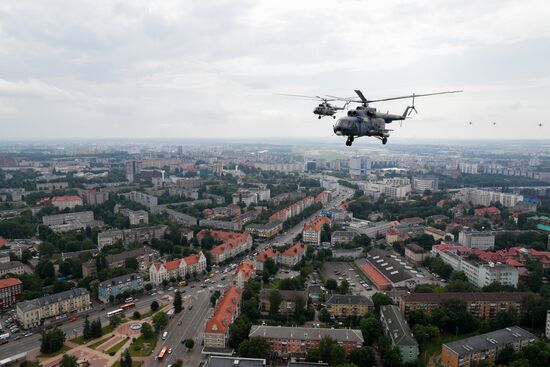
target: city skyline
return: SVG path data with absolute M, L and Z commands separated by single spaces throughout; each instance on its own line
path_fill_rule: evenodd
M 546 139 L 550 125 L 542 115 L 550 87 L 550 76 L 545 64 L 550 34 L 547 22 L 550 10 L 540 1 L 512 2 L 488 2 L 464 6 L 446 2 L 433 6 L 424 2 L 371 4 L 352 2 L 318 4 L 314 2 L 281 2 L 276 4 L 247 2 L 208 4 L 169 2 L 150 4 L 139 2 L 70 3 L 62 1 L 54 4 L 9 2 L 0 5 L 0 123 L 3 140 L 94 138 L 218 138 L 291 137 L 295 139 L 322 138 L 343 144 L 343 138 L 332 137 L 333 119 L 317 120 L 312 113 L 315 103 L 273 95 L 279 93 L 352 95 L 354 88 L 362 89 L 368 99 L 449 89 L 464 89 L 464 94 L 432 97 L 416 101 L 420 113 L 400 126 L 395 122 L 390 145 L 400 139 Z M 375 105 L 382 111 L 402 113 L 409 100 Z M 379 142 L 364 138 L 356 141 L 359 147 Z

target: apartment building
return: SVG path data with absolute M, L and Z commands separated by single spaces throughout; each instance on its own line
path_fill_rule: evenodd
M 264 265 L 265 261 L 269 258 L 273 259 L 276 263 L 277 259 L 277 252 L 274 248 L 270 247 L 267 247 L 259 252 L 255 259 L 254 264 L 257 272 L 262 272 L 264 269 Z
M 77 312 L 87 311 L 91 308 L 91 304 L 89 292 L 85 289 L 81 288 L 74 288 L 67 291 L 41 297 L 36 299 L 17 303 L 16 308 L 17 318 L 19 323 L 23 329 L 27 329 L 41 325 L 47 319 L 61 315 Z
M 87 190 L 81 190 L 79 193 L 83 200 L 84 204 L 89 205 L 100 205 L 106 202 L 109 198 L 109 193 L 108 191 L 104 191 L 93 189 L 89 189 Z
M 130 193 L 124 194 L 127 199 L 134 202 L 138 203 L 147 207 L 148 209 L 153 210 L 157 207 L 158 203 L 158 198 L 152 195 L 136 191 L 131 191 Z
M 203 238 L 209 233 L 214 239 L 225 241 L 221 244 L 211 249 L 212 263 L 217 264 L 234 257 L 246 251 L 251 249 L 253 241 L 251 235 L 246 233 L 230 232 L 226 231 L 212 230 L 208 231 L 206 230 L 202 230 L 196 235 L 199 240 Z
M 45 183 L 36 183 L 36 189 L 39 191 L 45 191 L 60 190 L 68 188 L 69 186 L 68 182 L 47 182 Z
M 118 295 L 123 294 L 128 291 L 140 291 L 144 289 L 144 284 L 143 277 L 135 273 L 124 275 L 106 280 L 100 283 L 98 287 L 98 299 L 103 302 L 106 303 L 110 302 L 111 295 L 115 300 Z
M 536 341 L 535 335 L 517 326 L 513 326 L 507 328 L 443 344 L 441 354 L 441 362 L 444 367 L 469 367 L 475 362 L 486 360 L 494 363 L 497 356 L 501 350 L 507 347 L 512 347 L 516 352 L 521 350 L 524 347 Z
M 249 338 L 259 336 L 265 338 L 270 346 L 269 352 L 276 358 L 289 358 L 293 357 L 304 358 L 309 348 L 318 348 L 320 342 L 323 337 L 329 337 L 344 348 L 347 353 L 362 347 L 364 340 L 361 330 L 355 329 L 338 329 L 316 328 L 294 327 L 268 326 L 266 325 L 253 325 L 249 333 Z
M 424 228 L 424 233 L 433 237 L 435 241 L 442 240 L 444 240 L 447 235 L 447 233 L 446 232 L 430 226 Z
M 245 232 L 250 234 L 255 235 L 261 238 L 267 238 L 267 239 L 275 237 L 277 234 L 283 230 L 283 222 L 279 220 L 275 220 L 266 224 L 250 224 L 246 227 Z
M 474 316 L 481 319 L 491 319 L 495 317 L 499 311 L 507 311 L 513 308 L 521 314 L 524 310 L 523 305 L 525 297 L 532 293 L 524 292 L 457 292 L 455 293 L 443 292 L 441 293 L 409 293 L 401 296 L 399 302 L 399 307 L 402 313 L 407 315 L 412 311 L 419 310 L 425 312 L 430 312 L 438 307 L 443 301 L 454 300 L 465 302 L 467 311 Z
M 307 292 L 303 291 L 283 290 L 276 290 L 264 288 L 260 292 L 259 303 L 260 301 L 260 310 L 263 314 L 267 314 L 271 312 L 271 303 L 270 301 L 272 292 L 278 292 L 281 298 L 281 302 L 279 306 L 278 313 L 284 315 L 291 315 L 295 314 L 297 300 L 300 299 L 303 301 L 303 310 L 307 306 L 307 302 L 308 298 Z
M 351 231 L 333 231 L 331 237 L 331 245 L 334 246 L 340 243 L 350 243 L 357 234 L 355 232 Z
M 330 227 L 331 221 L 327 216 L 322 216 L 316 218 L 310 222 L 305 224 L 304 225 L 302 233 L 302 241 L 305 243 L 314 245 L 319 246 L 321 242 L 321 233 L 324 225 L 328 224 Z
M 101 249 L 106 246 L 111 246 L 120 241 L 124 245 L 134 242 L 138 242 L 143 244 L 150 243 L 154 239 L 161 239 L 169 227 L 165 225 L 156 225 L 158 226 L 141 227 L 121 230 L 119 229 L 114 229 L 103 231 L 98 234 L 98 249 Z
M 0 277 L 1 277 L 8 274 L 13 274 L 20 275 L 24 274 L 24 266 L 21 262 L 17 261 L 10 261 L 8 262 L 0 262 Z
M 144 210 L 138 210 L 134 211 L 129 209 L 121 209 L 119 212 L 123 215 L 129 218 L 129 222 L 131 226 L 143 225 L 147 225 L 149 223 L 149 219 L 148 212 Z
M 56 196 L 51 199 L 51 204 L 56 207 L 60 210 L 63 210 L 68 208 L 71 209 L 75 208 L 76 206 L 80 206 L 84 205 L 82 199 L 78 196 Z
M 463 188 L 455 195 L 455 199 L 459 200 L 465 204 L 470 203 L 474 206 L 483 206 L 487 207 L 499 201 L 504 207 L 510 208 L 513 207 L 520 202 L 523 201 L 523 196 L 518 194 L 508 193 L 470 188 Z
M 193 275 L 194 274 L 199 274 L 206 270 L 206 258 L 202 252 L 180 259 L 176 259 L 168 262 L 152 264 L 149 269 L 150 281 L 157 286 L 165 280 L 169 281 L 171 278 L 177 279 L 178 277 L 183 278 L 187 274 Z
M 138 266 L 139 271 L 145 271 L 149 269 L 151 265 L 159 255 L 158 251 L 148 247 L 143 247 L 135 249 L 126 251 L 116 254 L 112 255 L 108 255 L 105 257 L 107 265 L 111 268 L 115 268 L 124 267 L 127 259 L 133 258 L 137 260 Z
M 413 191 L 418 193 L 422 193 L 427 190 L 431 191 L 433 192 L 438 191 L 439 187 L 438 186 L 438 178 L 434 177 L 413 177 L 412 184 L 412 189 Z
M 237 318 L 240 312 L 240 305 L 242 293 L 238 288 L 233 286 L 228 288 L 221 298 L 217 303 L 213 314 L 206 324 L 204 332 L 204 346 L 207 348 L 212 348 L 221 349 L 226 347 L 229 334 L 229 327 L 233 321 Z
M 277 259 L 276 263 L 283 266 L 289 267 L 293 267 L 300 263 L 305 256 L 307 249 L 307 245 L 301 243 L 297 243 L 286 250 L 277 254 Z
M 345 319 L 351 316 L 355 316 L 358 317 L 366 315 L 374 309 L 373 302 L 367 297 L 360 295 L 349 295 L 331 294 L 326 301 L 326 306 L 332 317 L 336 319 Z
M 5 279 L 0 279 L 0 309 L 4 309 L 9 308 L 13 305 L 18 302 L 21 296 L 23 284 L 22 281 L 16 278 L 7 278 Z
M 84 212 L 66 213 L 59 214 L 53 215 L 46 215 L 42 217 L 42 221 L 44 225 L 48 226 L 54 231 L 59 232 L 63 232 L 73 230 L 84 229 L 89 226 L 90 227 L 94 227 L 97 225 L 102 223 L 94 220 L 94 215 L 93 211 L 82 211 Z
M 403 363 L 413 362 L 418 358 L 419 352 L 418 344 L 405 319 L 400 312 L 398 307 L 394 305 L 384 305 L 380 307 L 380 319 L 385 333 L 392 341 L 392 345 L 397 346 L 400 352 Z
M 471 248 L 478 248 L 484 250 L 490 249 L 494 247 L 495 243 L 495 235 L 491 232 L 483 232 L 473 231 L 468 229 L 464 229 L 459 233 L 459 237 L 458 242 L 463 246 Z
M 417 266 L 419 266 L 423 264 L 424 260 L 428 257 L 429 257 L 429 254 L 425 249 L 418 245 L 414 243 L 410 243 L 406 245 L 405 246 L 405 258 L 409 261 Z

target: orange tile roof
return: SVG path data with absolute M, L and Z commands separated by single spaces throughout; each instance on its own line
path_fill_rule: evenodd
M 1 279 L 0 282 L 0 288 L 3 288 L 12 286 L 21 285 L 23 284 L 22 281 L 16 278 L 8 278 L 4 279 Z
M 180 263 L 181 259 L 177 259 L 165 263 L 164 265 L 167 271 L 171 271 L 177 269 L 180 265 Z
M 386 276 L 369 263 L 367 262 L 361 266 L 361 268 L 367 275 L 371 281 L 375 283 L 376 286 L 380 289 L 384 289 L 388 287 L 389 287 L 390 283 Z
M 306 252 L 307 247 L 306 245 L 302 245 L 299 241 L 298 243 L 292 246 L 286 250 L 281 254 L 284 256 L 294 256 L 301 255 L 305 250 Z
M 256 259 L 261 262 L 265 262 L 266 259 L 274 257 L 277 253 L 272 247 L 270 247 L 268 248 L 263 250 L 257 255 Z
M 184 258 L 185 259 L 183 259 L 186 265 L 193 265 L 198 263 L 201 256 L 202 252 L 197 253 L 199 254 L 194 254 Z
M 237 274 L 241 273 L 246 283 L 249 280 L 252 275 L 254 271 L 254 264 L 250 261 L 246 261 L 242 263 L 241 263 L 237 269 L 235 274 Z
M 227 331 L 237 311 L 241 298 L 242 293 L 236 287 L 232 286 L 224 293 L 223 297 L 219 300 L 215 311 L 211 318 L 207 323 L 205 327 L 205 333 L 216 333 L 225 334 Z
M 329 223 L 330 224 L 331 222 L 330 218 L 329 218 L 325 216 L 321 216 L 321 217 L 316 218 L 312 221 L 309 223 L 304 224 L 304 228 L 302 229 L 307 230 L 320 231 L 325 223 Z
M 226 250 L 238 247 L 245 243 L 250 239 L 250 235 L 246 233 L 228 232 L 220 231 L 216 231 L 216 236 L 212 235 L 212 237 L 219 239 L 224 238 L 228 238 L 225 242 L 215 247 L 210 251 L 215 254 L 220 254 L 225 252 Z

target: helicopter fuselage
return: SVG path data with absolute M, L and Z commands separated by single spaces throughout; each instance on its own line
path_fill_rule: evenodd
M 336 112 L 335 108 L 329 104 L 319 104 L 321 105 L 315 107 L 313 111 L 314 114 L 321 116 L 333 116 Z

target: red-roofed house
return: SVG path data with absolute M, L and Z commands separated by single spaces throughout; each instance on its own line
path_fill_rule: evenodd
M 206 258 L 202 252 L 197 253 L 199 254 L 192 255 L 182 259 L 177 259 L 163 263 L 158 263 L 152 264 L 149 270 L 150 276 L 150 280 L 153 284 L 157 285 L 161 284 L 165 280 L 169 281 L 172 278 L 185 277 L 186 274 L 198 274 L 206 269 Z
M 446 232 L 430 226 L 424 228 L 424 233 L 433 237 L 435 241 L 440 240 L 444 240 L 447 235 L 447 233 Z
M 22 288 L 23 284 L 22 281 L 16 278 L 8 278 L 0 280 L 0 309 L 5 309 L 10 307 L 19 301 L 22 293 Z
M 51 204 L 56 207 L 60 210 L 63 210 L 67 208 L 73 209 L 77 206 L 81 206 L 84 204 L 83 203 L 82 199 L 78 196 L 56 196 L 51 199 Z
M 223 243 L 215 247 L 211 250 L 212 260 L 213 263 L 217 264 L 236 256 L 245 251 L 251 249 L 253 241 L 251 235 L 247 233 L 230 232 L 226 231 L 212 230 L 209 231 L 201 230 L 197 235 L 197 239 L 201 239 L 209 232 L 214 239 L 225 241 Z
M 262 272 L 264 268 L 264 264 L 267 259 L 269 258 L 273 258 L 276 263 L 276 257 L 277 253 L 272 247 L 268 247 L 260 252 L 256 257 L 255 262 L 255 267 L 258 272 Z
M 2 247 L 6 245 L 7 245 L 8 241 L 2 237 L 0 235 L 0 247 Z
M 501 212 L 498 208 L 494 207 L 489 207 L 485 208 L 476 208 L 474 211 L 474 215 L 477 216 L 491 216 L 489 217 L 495 216 L 499 216 Z
M 316 218 L 312 221 L 304 225 L 302 235 L 302 239 L 304 243 L 313 244 L 319 246 L 321 241 L 321 235 L 322 229 L 325 223 L 331 225 L 331 221 L 328 217 L 322 216 Z
M 277 263 L 281 265 L 289 267 L 293 267 L 297 265 L 305 256 L 307 248 L 307 246 L 299 242 L 281 253 L 282 252 L 278 253 L 277 258 Z
M 254 273 L 254 264 L 250 261 L 245 261 L 239 265 L 236 270 L 234 279 L 234 283 L 237 288 L 242 289 L 243 289 L 246 283 Z
M 214 313 L 208 322 L 206 323 L 204 337 L 204 346 L 208 348 L 225 348 L 229 333 L 229 326 L 239 314 L 240 310 L 240 304 L 242 292 L 237 287 L 231 286 L 224 294 L 217 304 Z

